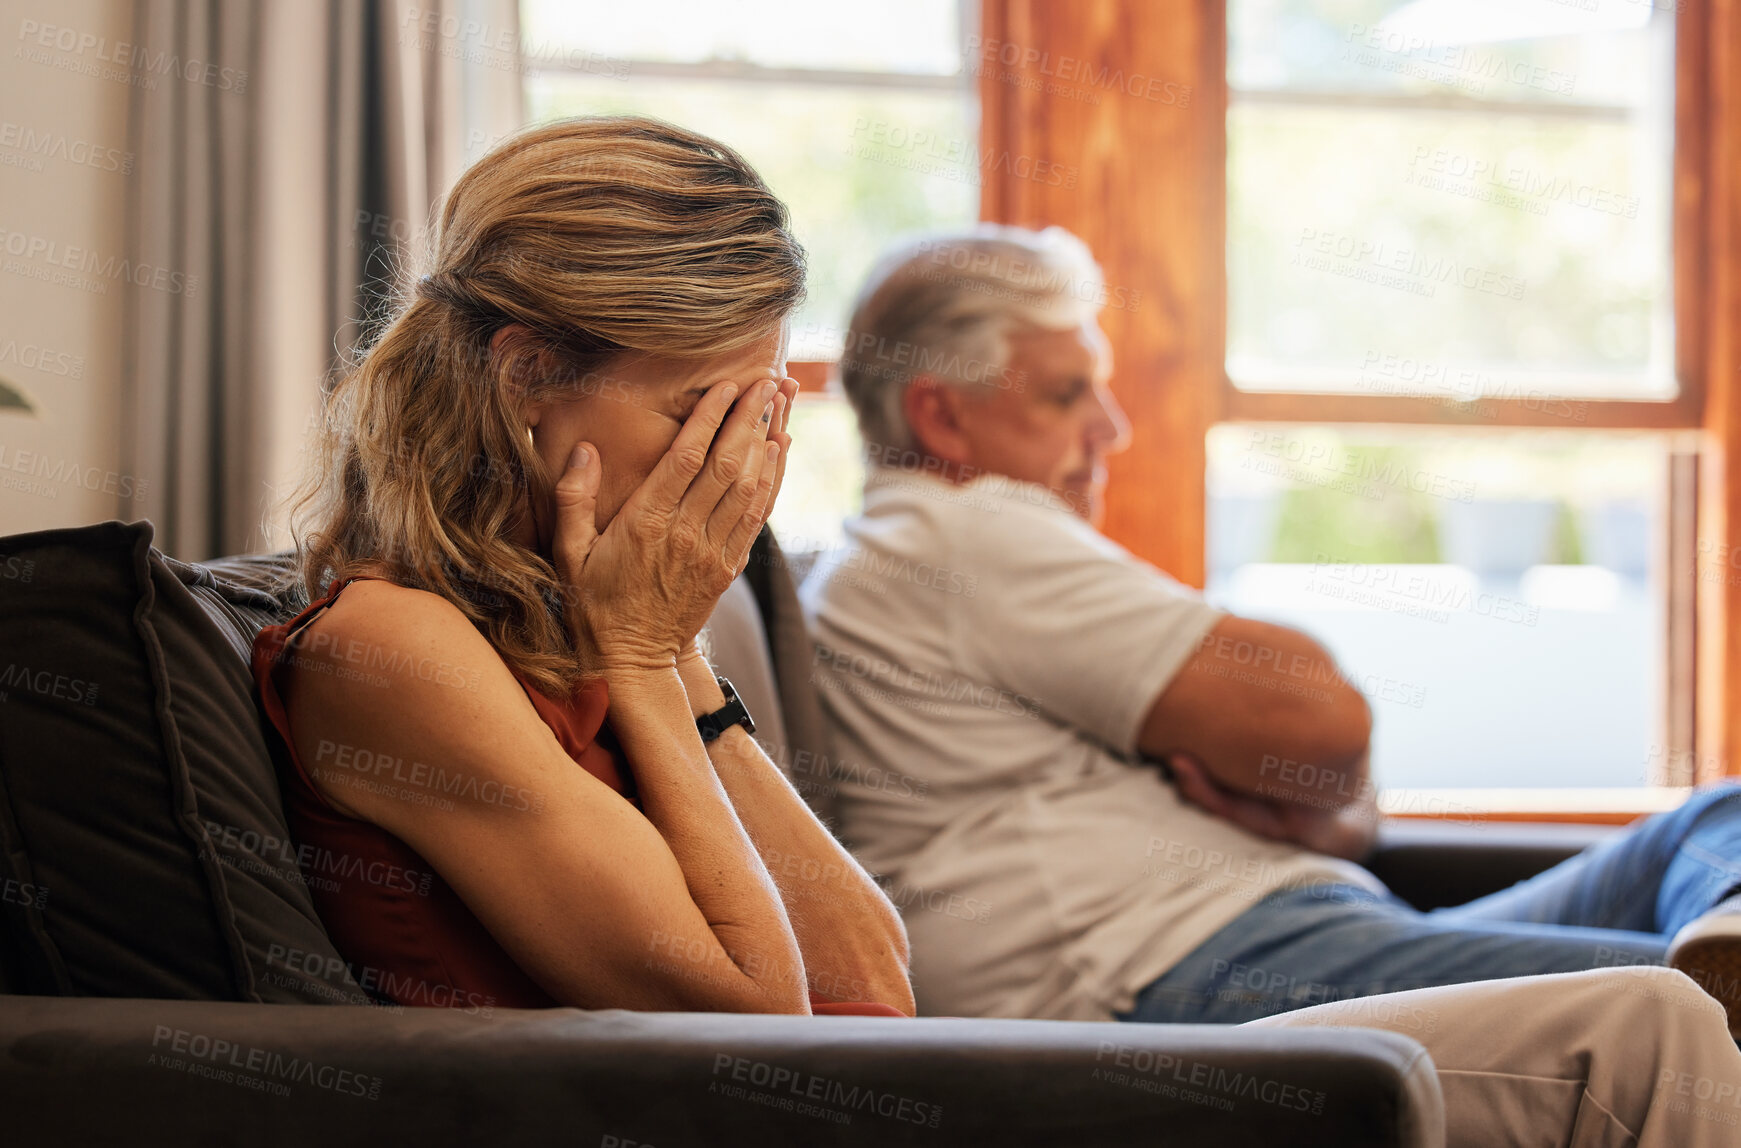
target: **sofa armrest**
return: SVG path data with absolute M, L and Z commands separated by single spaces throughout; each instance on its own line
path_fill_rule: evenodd
M 1401 898 L 1420 910 L 1461 904 L 1512 885 L 1540 873 L 1618 831 L 1618 827 L 1597 825 L 1509 822 L 1444 822 L 1424 820 L 1389 820 L 1382 825 L 1375 848 L 1364 864 Z
M 234 1142 L 299 1148 L 397 1144 L 564 1144 L 588 1146 L 1070 1144 L 1437 1146 L 1443 1143 L 1442 1099 L 1433 1063 L 1419 1044 L 1399 1034 L 1365 1029 L 1274 1029 L 1025 1021 L 499 1010 L 488 1016 L 441 1010 L 0 996 L 0 1105 L 9 1142 L 150 1145 Z

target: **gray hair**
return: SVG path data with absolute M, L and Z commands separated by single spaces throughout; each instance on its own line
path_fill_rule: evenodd
M 1094 316 L 1106 299 L 1103 276 L 1085 243 L 1057 225 L 1041 230 L 983 223 L 968 232 L 924 237 L 889 252 L 873 269 L 854 306 L 841 361 L 841 378 L 865 441 L 872 450 L 907 452 L 919 447 L 903 412 L 903 394 L 914 379 L 923 375 L 958 387 L 1025 387 L 1025 374 L 1009 369 L 1009 334 L 1018 328 L 1069 329 Z

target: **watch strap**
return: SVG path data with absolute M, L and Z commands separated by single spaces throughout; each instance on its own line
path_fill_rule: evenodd
M 726 702 L 721 708 L 696 718 L 697 729 L 704 744 L 713 742 L 734 725 L 741 725 L 746 733 L 754 734 L 756 727 L 751 716 L 729 680 L 723 676 L 715 675 Z

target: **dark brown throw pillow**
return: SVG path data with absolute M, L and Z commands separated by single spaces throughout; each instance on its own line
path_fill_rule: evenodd
M 367 1004 L 326 934 L 299 870 L 256 705 L 246 655 L 254 632 L 295 612 L 265 589 L 227 581 L 212 569 L 167 559 L 153 548 L 149 521 L 88 526 L 0 537 L 0 988 L 14 993 Z

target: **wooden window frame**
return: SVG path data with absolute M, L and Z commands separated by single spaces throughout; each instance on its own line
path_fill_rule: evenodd
M 1199 588 L 1205 578 L 1206 434 L 1217 423 L 1259 421 L 1495 428 L 1574 428 L 1518 399 L 1482 399 L 1476 411 L 1414 397 L 1239 391 L 1226 374 L 1226 0 L 981 0 L 981 44 L 1015 46 L 1006 60 L 980 69 L 981 149 L 1048 160 L 1076 173 L 1070 188 L 1016 178 L 1017 163 L 989 165 L 980 200 L 983 219 L 1029 226 L 1064 225 L 1085 239 L 1100 259 L 1109 285 L 1145 300 L 1139 308 L 1103 310 L 1102 322 L 1115 356 L 1114 388 L 1132 423 L 1136 448 L 1111 460 L 1105 531 L 1135 553 Z M 1693 782 L 1741 773 L 1731 762 L 1730 742 L 1741 727 L 1741 542 L 1734 524 L 1741 524 L 1741 459 L 1741 0 L 1686 0 L 1677 4 L 1672 251 L 1678 395 L 1665 402 L 1588 400 L 1582 429 L 1688 430 L 1698 442 L 1697 463 L 1675 477 L 1679 497 L 1696 491 L 1696 509 L 1681 513 L 1670 567 L 1693 566 L 1693 625 L 1671 635 L 1670 674 L 1691 678 L 1692 711 L 1680 725 L 1690 727 Z M 1157 102 L 1151 85 L 1110 86 L 1101 76 L 1157 78 L 1189 98 Z M 1611 821 L 1627 812 L 1567 809 L 1557 816 Z

